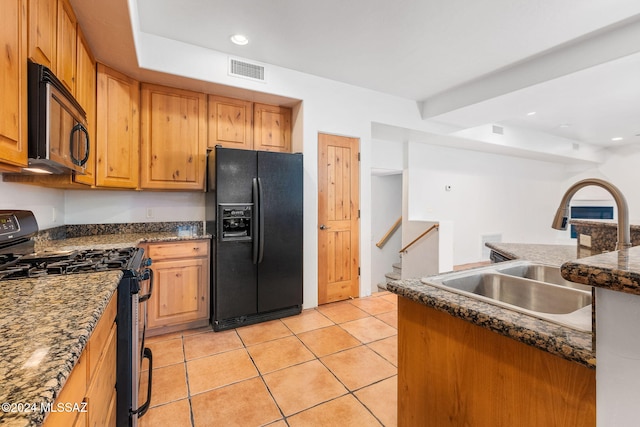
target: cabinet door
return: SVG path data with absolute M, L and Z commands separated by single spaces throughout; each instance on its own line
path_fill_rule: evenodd
M 206 98 L 205 94 L 148 84 L 142 84 L 141 99 L 141 188 L 150 189 L 167 189 L 200 190 L 204 189 L 204 182 L 206 155 Z
M 252 138 L 252 126 L 253 106 L 251 102 L 230 98 L 208 95 L 208 112 L 209 116 L 208 125 L 209 136 L 208 137 L 208 146 L 213 149 L 217 144 L 228 148 L 249 149 L 253 149 Z
M 57 23 L 57 38 L 56 61 L 56 75 L 68 90 L 75 95 L 76 50 L 77 36 L 77 20 L 74 12 L 68 0 L 58 0 Z
M 28 56 L 35 62 L 44 65 L 56 73 L 56 38 L 57 16 L 57 0 L 29 0 L 28 11 Z
M 3 1 L 2 13 L 0 13 L 0 39 L 3 45 L 3 52 L 0 56 L 0 96 L 2 105 L 0 109 L 0 163 L 5 163 L 17 166 L 27 166 L 27 71 L 26 67 L 27 43 L 27 7 L 26 0 Z
M 96 154 L 96 185 L 102 187 L 125 188 L 137 188 L 139 180 L 139 114 L 138 110 L 139 96 L 139 83 L 124 75 L 101 64 L 97 65 L 97 115 Z
M 85 111 L 87 116 L 87 128 L 90 142 L 88 162 L 85 165 L 85 175 L 74 174 L 74 181 L 80 183 L 91 185 L 95 185 L 96 131 L 96 64 L 82 32 L 78 27 L 77 40 L 77 71 L 76 98 Z
M 200 320 L 208 320 L 209 296 L 209 279 L 208 271 L 209 267 L 208 258 L 196 258 L 192 259 L 180 259 L 168 261 L 154 261 L 153 267 L 154 275 L 154 286 L 153 293 L 148 306 L 148 326 L 150 330 L 159 327 L 177 325 Z
M 254 135 L 253 148 L 256 150 L 286 152 L 291 152 L 291 108 L 256 103 L 254 106 Z

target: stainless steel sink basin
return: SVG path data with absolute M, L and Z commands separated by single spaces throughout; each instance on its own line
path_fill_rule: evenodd
M 526 278 L 539 281 L 563 286 L 582 290 L 590 292 L 592 288 L 591 286 L 576 283 L 565 280 L 561 275 L 559 267 L 528 262 L 519 262 L 518 264 L 513 266 L 500 268 L 496 266 L 496 270 L 500 273 L 518 277 Z
M 592 298 L 591 287 L 572 283 L 565 280 L 560 276 L 559 268 L 525 261 L 513 261 L 482 268 L 433 276 L 422 279 L 423 283 L 516 311 L 582 331 L 591 331 L 591 306 Z

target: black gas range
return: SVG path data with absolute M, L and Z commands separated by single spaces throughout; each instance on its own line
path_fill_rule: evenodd
M 150 298 L 153 285 L 153 278 L 150 259 L 144 257 L 144 249 L 131 247 L 100 249 L 57 250 L 36 252 L 33 237 L 38 231 L 36 219 L 31 211 L 21 210 L 0 210 L 0 287 L 5 283 L 14 280 L 36 278 L 44 278 L 57 275 L 89 275 L 97 272 L 120 269 L 123 273 L 118 286 L 116 386 L 117 390 L 117 426 L 134 427 L 138 425 L 138 419 L 145 414 L 150 404 L 151 389 L 152 355 L 151 350 L 145 347 L 146 316 L 146 302 Z M 138 405 L 138 395 L 141 383 L 142 362 L 145 358 L 149 360 L 147 396 L 144 405 Z

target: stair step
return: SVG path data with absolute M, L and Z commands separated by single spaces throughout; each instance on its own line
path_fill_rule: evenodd
M 396 280 L 400 280 L 401 278 L 401 277 L 400 273 L 396 272 L 390 272 L 385 274 L 385 278 L 387 279 L 387 283 L 389 281 Z
M 399 273 L 401 272 L 402 268 L 402 264 L 403 263 L 400 262 L 392 264 L 393 270 L 394 272 Z

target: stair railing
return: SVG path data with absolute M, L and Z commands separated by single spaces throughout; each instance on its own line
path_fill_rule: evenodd
M 404 247 L 398 252 L 400 253 L 405 253 L 409 247 L 410 247 L 433 230 L 438 230 L 439 226 L 439 223 L 435 223 L 437 224 L 434 224 L 425 231 L 411 242 Z
M 402 216 L 398 218 L 398 219 L 390 228 L 382 238 L 376 244 L 377 248 L 382 248 L 387 242 L 390 238 L 400 226 L 402 222 Z

